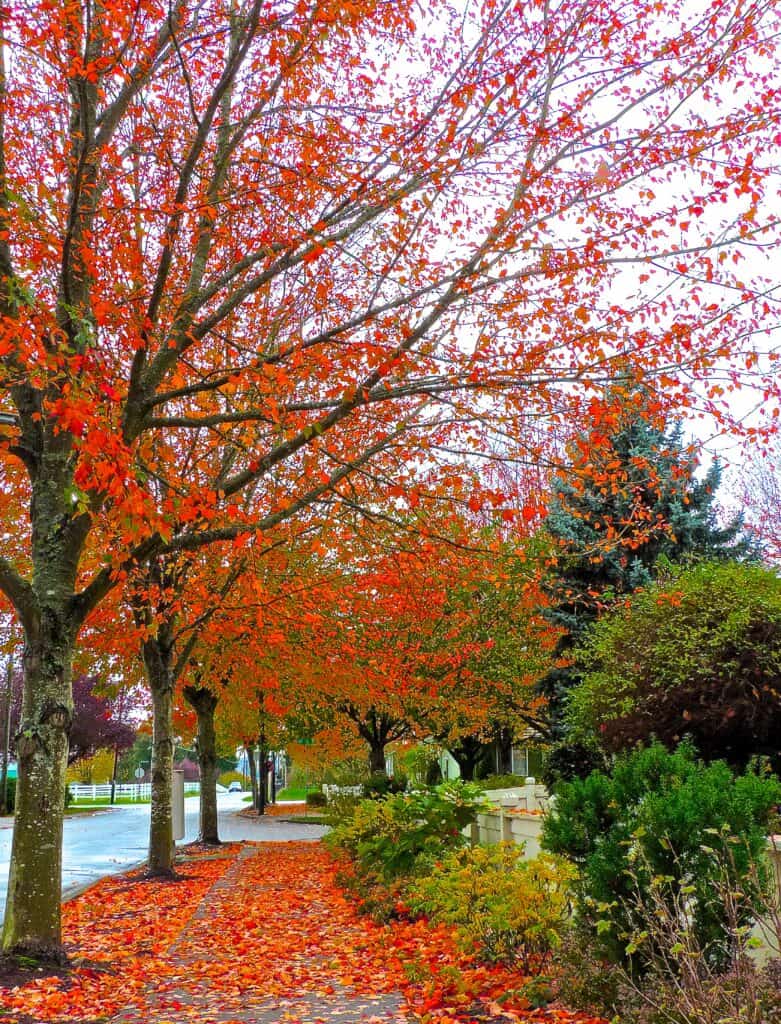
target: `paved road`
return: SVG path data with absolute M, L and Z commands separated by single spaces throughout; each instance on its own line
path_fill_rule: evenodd
M 147 850 L 150 807 L 146 805 L 125 805 L 90 814 L 67 817 L 64 824 L 63 861 L 63 896 L 98 878 L 121 871 L 145 858 Z M 292 839 L 319 839 L 324 830 L 319 826 L 283 823 L 277 818 L 246 819 L 238 816 L 235 812 L 245 806 L 240 793 L 218 794 L 219 825 L 221 837 L 226 840 L 286 841 Z M 0 819 L 0 920 L 4 911 L 12 836 L 11 819 Z M 194 841 L 198 830 L 198 798 L 190 798 L 185 801 L 185 843 Z

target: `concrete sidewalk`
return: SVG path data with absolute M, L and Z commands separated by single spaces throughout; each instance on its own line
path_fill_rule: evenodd
M 316 841 L 322 838 L 328 830 L 325 826 L 314 824 L 300 823 L 293 820 L 268 815 L 258 816 L 245 816 L 239 813 L 221 815 L 219 821 L 220 838 L 224 841 L 281 842 L 300 841 Z
M 188 923 L 166 953 L 172 971 L 164 981 L 149 985 L 143 1004 L 112 1017 L 110 1024 L 303 1024 L 327 1021 L 331 1024 L 375 1024 L 410 1021 L 402 1009 L 405 1001 L 400 990 L 390 989 L 379 968 L 375 975 L 342 978 L 350 948 L 366 948 L 366 924 L 351 913 L 336 919 L 340 930 L 334 931 L 334 908 L 321 898 L 311 859 L 297 843 L 284 846 L 245 846 L 228 869 L 206 893 Z M 260 831 L 281 837 L 284 823 L 257 822 Z M 215 923 L 235 919 L 236 931 L 228 936 Z M 350 981 L 358 982 L 361 992 L 356 991 Z
M 515 967 L 481 964 L 458 948 L 451 929 L 400 913 L 387 924 L 361 915 L 359 903 L 341 888 L 341 865 L 315 839 L 323 828 L 270 818 L 233 820 L 229 829 L 254 836 L 255 841 L 212 848 L 194 845 L 181 851 L 177 879 L 144 880 L 139 872 L 104 878 L 63 908 L 64 941 L 74 969 L 66 974 L 10 978 L 0 993 L 0 1024 L 543 1024 L 597 1024 L 596 1018 L 562 1009 L 531 1010 L 520 988 L 528 978 Z

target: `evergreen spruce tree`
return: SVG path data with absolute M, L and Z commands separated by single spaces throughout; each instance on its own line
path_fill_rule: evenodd
M 652 582 L 662 564 L 706 559 L 746 559 L 752 548 L 744 534 L 741 515 L 725 526 L 719 525 L 714 501 L 722 470 L 716 462 L 701 479 L 696 479 L 697 458 L 684 446 L 680 424 L 666 431 L 647 415 L 648 402 L 641 392 L 617 401 L 609 394 L 602 405 L 601 444 L 594 443 L 594 437 L 581 437 L 571 448 L 572 465 L 566 475 L 555 478 L 546 527 L 558 550 L 546 586 L 552 602 L 546 615 L 552 623 L 566 630 L 558 645 L 557 656 L 564 661 L 602 611 L 633 591 Z M 547 739 L 560 742 L 565 739 L 562 719 L 568 691 L 579 681 L 576 665 L 554 668 L 537 685 L 548 701 L 541 729 Z M 550 773 L 568 775 L 591 766 L 586 751 L 566 749 L 566 744 L 549 757 Z

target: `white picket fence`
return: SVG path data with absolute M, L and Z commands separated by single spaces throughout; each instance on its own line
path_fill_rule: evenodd
M 93 785 L 87 784 L 70 783 L 69 788 L 73 802 L 84 801 L 92 802 L 110 799 L 111 793 L 111 783 Z M 115 787 L 115 798 L 142 800 L 151 798 L 151 783 L 118 783 Z M 184 782 L 184 793 L 198 793 L 200 789 L 200 782 Z
M 352 786 L 341 786 L 333 784 L 323 784 L 321 788 L 328 802 L 339 796 L 353 796 L 359 798 L 363 796 L 363 786 L 359 784 Z

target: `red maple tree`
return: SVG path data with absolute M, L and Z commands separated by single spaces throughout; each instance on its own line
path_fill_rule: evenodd
M 10 1 L 2 9 L 5 72 L 0 79 L 0 461 L 2 509 L 12 527 L 1 540 L 0 584 L 25 629 L 25 713 L 4 948 L 58 956 L 61 816 L 74 643 L 86 618 L 127 575 L 146 561 L 266 529 L 293 517 L 317 514 L 320 499 L 349 503 L 351 483 L 381 459 L 374 508 L 385 498 L 420 507 L 413 466 L 443 464 L 442 481 L 453 481 L 453 456 L 482 446 L 476 421 L 506 437 L 510 451 L 532 416 L 552 422 L 578 413 L 589 386 L 617 368 L 658 379 L 672 401 L 685 403 L 715 367 L 756 374 L 774 401 L 778 384 L 765 373 L 754 330 L 772 314 L 766 283 L 743 262 L 744 245 L 770 245 L 777 229 L 768 202 L 768 162 L 778 134 L 777 9 L 769 0 L 735 4 L 720 0 L 701 13 L 682 3 L 514 3 L 489 0 L 462 13 L 437 0 L 422 14 L 411 2 L 319 0 L 175 0 L 164 10 L 156 0 Z M 718 382 L 702 399 L 721 413 Z

